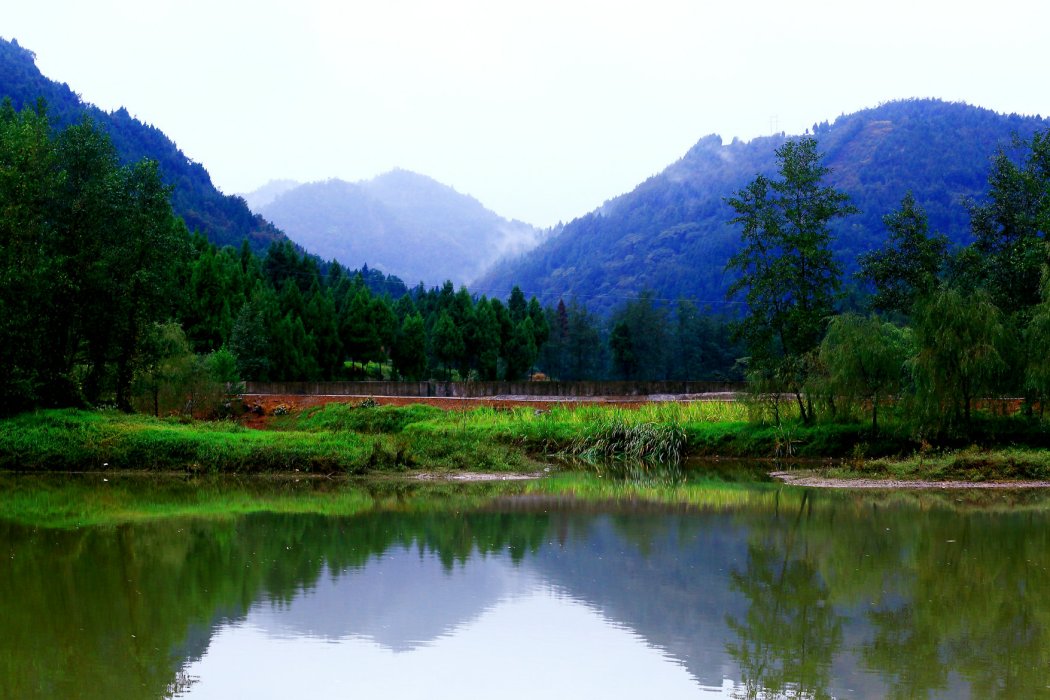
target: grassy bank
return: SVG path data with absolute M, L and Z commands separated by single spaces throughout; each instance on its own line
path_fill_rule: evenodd
M 961 446 L 947 444 L 939 451 L 919 446 L 906 430 L 887 427 L 873 440 L 865 423 L 803 425 L 792 421 L 776 427 L 747 421 L 747 407 L 739 403 L 657 403 L 633 410 L 598 405 L 537 411 L 532 409 L 448 411 L 421 405 L 402 407 L 331 404 L 275 419 L 270 430 L 250 430 L 231 422 L 194 422 L 97 411 L 43 410 L 0 421 L 0 469 L 22 471 L 153 470 L 211 473 L 295 472 L 353 474 L 413 470 L 444 471 L 535 471 L 555 457 L 590 465 L 614 463 L 675 465 L 690 457 L 726 457 L 776 459 L 837 459 L 839 474 L 901 478 L 1049 478 L 1050 461 L 1040 449 L 1050 438 L 1042 425 L 1010 420 L 975 425 L 975 435 L 997 452 L 974 450 L 950 451 Z
M 1043 449 L 1008 447 L 993 449 L 972 447 L 935 453 L 915 453 L 905 456 L 849 461 L 820 469 L 822 475 L 834 478 L 902 479 L 907 480 L 936 481 L 948 480 L 977 482 L 992 481 L 1050 481 L 1050 451 Z
M 377 470 L 404 470 L 409 469 L 502 471 L 538 468 L 525 451 L 508 445 L 483 443 L 477 436 L 403 434 L 397 425 L 375 428 L 346 429 L 325 425 L 323 417 L 316 423 L 268 431 L 250 430 L 231 422 L 186 421 L 107 412 L 66 409 L 36 411 L 0 421 L 0 470 L 27 471 L 86 471 L 109 470 L 180 471 L 218 473 L 290 472 L 359 474 Z M 396 413 L 399 417 L 394 423 L 410 421 L 417 406 Z

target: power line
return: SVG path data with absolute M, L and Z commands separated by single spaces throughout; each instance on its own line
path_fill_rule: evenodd
M 603 293 L 597 294 L 565 293 L 548 291 L 540 292 L 521 290 L 527 297 L 532 296 L 539 298 L 557 298 L 562 299 L 567 298 L 632 300 L 641 298 L 639 294 L 615 294 Z M 650 300 L 670 303 L 674 303 L 682 299 L 705 305 L 713 304 L 734 305 L 746 305 L 746 302 L 730 300 L 721 300 L 699 299 L 692 297 L 684 297 L 670 298 L 649 296 Z M 496 294 L 502 296 L 509 296 L 512 291 L 491 289 L 467 288 L 473 293 Z

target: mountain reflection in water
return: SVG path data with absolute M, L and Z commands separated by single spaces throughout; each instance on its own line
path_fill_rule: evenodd
M 352 517 L 260 514 L 220 519 L 175 519 L 72 530 L 50 530 L 0 523 L 0 551 L 12 565 L 0 571 L 0 697 L 146 698 L 151 697 L 432 697 L 533 696 L 817 698 L 946 697 L 1046 697 L 1050 680 L 1050 518 L 1043 499 L 1030 497 L 996 505 L 934 494 L 833 494 L 767 487 L 742 505 L 703 507 L 627 500 L 597 503 L 513 496 L 423 513 L 375 509 Z

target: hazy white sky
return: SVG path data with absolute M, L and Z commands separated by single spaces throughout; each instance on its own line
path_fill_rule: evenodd
M 0 13 L 0 34 L 36 52 L 40 69 L 107 111 L 124 105 L 135 116 L 162 129 L 188 156 L 203 163 L 223 192 L 245 192 L 276 178 L 357 180 L 401 166 L 466 191 L 502 215 L 545 226 L 581 215 L 663 169 L 707 133 L 746 139 L 776 131 L 799 133 L 814 123 L 900 97 L 941 97 L 1009 112 L 1049 114 L 1046 44 L 1050 5 L 1041 0 L 848 2 L 843 0 L 650 0 L 633 3 L 583 0 L 370 0 L 36 0 L 7 4 Z

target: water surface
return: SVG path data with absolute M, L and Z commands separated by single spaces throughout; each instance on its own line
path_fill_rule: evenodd
M 6 476 L 0 484 L 0 698 L 463 697 L 744 698 L 1022 698 L 1050 696 L 1050 504 L 1042 493 L 832 493 L 762 484 L 717 483 L 626 489 L 593 478 L 571 477 L 531 484 L 433 485 L 399 483 L 229 482 L 87 477 L 75 481 Z M 231 514 L 253 498 L 281 511 Z M 142 502 L 165 504 L 147 513 Z

